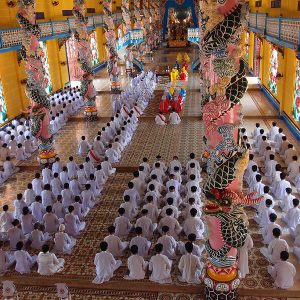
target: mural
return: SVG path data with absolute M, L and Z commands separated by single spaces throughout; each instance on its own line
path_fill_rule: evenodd
M 261 55 L 260 57 L 262 43 L 260 37 L 259 39 L 256 35 L 254 41 L 254 53 L 253 60 L 254 58 L 253 66 L 253 70 L 254 76 L 259 77 L 260 71 L 260 67 Z
M 296 79 L 294 96 L 293 111 L 293 117 L 295 121 L 300 122 L 300 60 L 297 60 L 296 69 Z
M 99 56 L 97 42 L 97 36 L 95 31 L 93 31 L 89 34 L 90 40 L 90 45 L 92 53 L 92 65 L 94 66 L 98 64 L 99 64 Z
M 48 94 L 52 93 L 52 85 L 50 73 L 50 69 L 48 59 L 48 55 L 46 43 L 45 41 L 40 41 L 39 43 L 42 50 L 44 54 L 41 58 L 45 73 L 45 77 L 48 81 L 48 82 L 45 89 L 46 93 Z
M 2 82 L 0 80 L 0 125 L 8 120 L 6 105 L 4 97 Z
M 277 85 L 278 64 L 278 51 L 274 45 L 272 45 L 271 50 L 270 66 L 269 77 L 269 87 L 272 93 L 276 95 L 277 93 L 278 86 Z
M 248 63 L 249 59 L 249 50 L 250 48 L 249 43 L 250 37 L 250 33 L 247 31 L 245 35 L 245 59 Z

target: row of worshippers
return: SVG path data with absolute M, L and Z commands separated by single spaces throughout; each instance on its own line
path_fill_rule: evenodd
M 153 73 L 149 72 L 144 77 L 138 76 L 139 80 L 136 87 L 129 87 L 126 91 L 133 101 L 132 107 L 127 103 L 122 106 L 120 112 L 119 109 L 116 113 L 101 131 L 99 131 L 93 141 L 92 145 L 88 142 L 84 136 L 82 137 L 78 147 L 78 152 L 80 156 L 84 157 L 88 156 L 92 162 L 97 163 L 105 158 L 111 163 L 115 163 L 120 160 L 122 152 L 129 143 L 138 125 L 138 118 L 142 115 L 144 110 L 147 106 L 153 95 L 154 87 L 155 87 Z M 136 96 L 135 90 L 139 90 L 143 95 L 143 97 Z
M 0 215 L 1 243 L 8 241 L 9 245 L 11 251 L 0 250 L 0 261 L 3 261 L 1 273 L 4 273 L 16 262 L 15 270 L 20 273 L 28 273 L 35 262 L 36 256 L 31 256 L 22 248 L 29 244 L 32 249 L 41 250 L 44 252 L 44 245 L 48 242 L 53 239 L 54 243 L 54 252 L 60 254 L 71 254 L 73 248 L 76 243 L 76 238 L 85 227 L 84 219 L 88 213 L 98 202 L 98 198 L 105 183 L 108 177 L 115 172 L 110 163 L 106 160 L 96 167 L 90 161 L 87 156 L 85 163 L 81 165 L 76 165 L 72 156 L 66 166 L 63 166 L 58 157 L 52 167 L 47 165 L 42 171 L 42 175 L 36 172 L 34 179 L 28 185 L 24 195 L 20 193 L 14 201 L 14 213 L 10 213 L 8 205 L 4 205 L 2 214 Z M 54 262 L 57 270 L 61 269 L 60 259 L 56 260 L 55 254 L 51 253 Z M 51 270 L 56 270 L 52 265 Z M 38 273 L 45 275 L 42 271 Z
M 286 241 L 281 237 L 286 229 L 277 224 L 278 218 L 278 214 L 274 208 L 276 207 L 280 208 L 282 212 L 281 219 L 286 225 L 290 233 L 295 239 L 293 251 L 297 258 L 300 259 L 300 214 L 299 201 L 293 194 L 292 185 L 296 185 L 299 175 L 299 168 L 298 155 L 292 144 L 288 143 L 287 139 L 282 129 L 278 128 L 276 122 L 273 122 L 271 128 L 265 136 L 264 131 L 258 122 L 249 139 L 244 129 L 241 130 L 244 141 L 249 143 L 253 140 L 251 153 L 249 155 L 249 162 L 244 175 L 244 179 L 248 187 L 248 193 L 256 192 L 263 197 L 263 201 L 259 204 L 254 206 L 257 211 L 257 215 L 253 218 L 260 226 L 264 244 L 268 247 L 261 248 L 261 252 L 268 260 L 272 264 L 267 268 L 274 281 L 275 286 L 281 288 L 286 289 L 292 287 L 294 283 L 294 278 L 296 271 L 294 266 L 288 261 L 289 255 L 289 247 Z M 287 168 L 287 172 L 283 172 L 283 166 L 277 162 L 276 157 L 281 158 Z M 261 162 L 264 164 L 259 168 L 256 162 Z
M 52 95 L 48 97 L 51 105 L 50 110 L 50 118 L 51 116 L 50 125 L 50 129 L 52 134 L 56 134 L 62 127 L 66 125 L 69 117 L 75 114 L 78 110 L 82 108 L 84 104 L 84 100 L 81 94 L 80 87 L 74 87 L 69 89 L 65 89 Z
M 142 72 L 132 79 L 131 80 L 129 86 L 123 90 L 119 96 L 115 98 L 112 103 L 114 115 L 121 111 L 123 105 L 125 105 L 129 110 L 134 109 L 136 102 L 139 102 L 139 106 L 145 108 L 148 102 L 148 99 L 152 97 L 153 92 L 156 86 L 156 79 L 155 74 L 151 71 L 146 72 L 142 71 Z
M 170 114 L 168 120 L 160 111 L 155 117 L 155 122 L 157 125 L 164 126 L 169 125 L 167 124 L 174 125 L 178 125 L 181 123 L 181 119 L 178 113 L 177 113 L 174 108 Z
M 201 168 L 199 163 L 195 158 L 195 154 L 191 153 L 188 163 L 183 167 L 177 156 L 166 166 L 159 155 L 151 167 L 148 162 L 148 158 L 144 158 L 137 171 L 133 173 L 133 179 L 128 183 L 128 187 L 123 194 L 124 201 L 118 210 L 119 215 L 108 229 L 109 233 L 100 244 L 101 252 L 96 254 L 94 261 L 96 268 L 96 277 L 93 282 L 99 284 L 111 279 L 115 270 L 121 266 L 122 262 L 116 258 L 126 255 L 129 249 L 131 254 L 127 260 L 128 273 L 124 278 L 130 280 L 139 280 L 144 279 L 148 269 L 151 273 L 149 280 L 160 283 L 172 283 L 171 273 L 173 261 L 179 259 L 178 267 L 181 273 L 179 281 L 199 285 L 203 267 L 204 266 L 200 259 L 205 246 L 201 242 L 204 237 L 204 225 L 201 219 L 202 209 L 201 189 L 200 185 L 201 179 Z M 155 253 L 151 258 L 152 239 L 157 235 L 161 235 L 154 246 Z M 178 241 L 180 237 L 186 242 Z M 131 238 L 133 232 L 135 237 Z

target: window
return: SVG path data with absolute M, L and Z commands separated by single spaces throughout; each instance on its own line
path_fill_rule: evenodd
M 47 84 L 45 88 L 46 93 L 49 94 L 52 92 L 52 86 L 50 74 L 50 70 L 48 60 L 48 55 L 47 51 L 46 42 L 40 41 L 42 42 L 39 42 L 41 48 L 43 52 L 42 58 L 42 62 L 44 69 L 45 73 L 45 77 L 47 80 Z
M 272 0 L 271 3 L 271 8 L 281 8 L 281 0 Z
M 95 8 L 87 8 L 87 13 L 95 13 L 95 11 L 96 13 Z
M 72 10 L 62 10 L 62 15 L 65 16 L 73 16 L 73 14 Z
M 3 88 L 1 80 L 0 81 L 0 124 L 1 124 L 8 120 L 6 105 L 3 92 Z
M 278 51 L 275 46 L 272 45 L 271 50 L 270 66 L 269 77 L 269 87 L 272 93 L 276 95 L 277 93 L 277 83 L 278 65 Z
M 255 7 L 261 7 L 262 5 L 262 1 L 256 1 L 255 3 Z
M 300 0 L 298 0 L 298 11 L 300 11 Z
M 294 94 L 293 111 L 293 118 L 298 122 L 300 122 L 300 61 L 298 58 L 296 66 L 296 75 L 295 90 Z
M 90 35 L 90 44 L 92 55 L 92 65 L 94 66 L 98 64 L 99 64 L 99 56 L 98 52 L 97 39 L 96 33 L 97 32 L 93 31 L 92 32 Z
M 247 30 L 246 34 L 245 43 L 245 59 L 248 63 L 249 59 L 249 47 L 250 49 L 249 45 L 250 39 L 249 40 L 250 36 L 250 34 Z

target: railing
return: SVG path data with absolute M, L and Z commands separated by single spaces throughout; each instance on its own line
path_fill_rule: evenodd
M 44 40 L 51 39 L 57 37 L 61 37 L 68 36 L 71 32 L 75 30 L 75 18 L 69 18 L 66 20 L 53 21 L 45 22 L 38 22 L 41 30 L 41 39 Z M 0 29 L 0 53 L 15 50 L 19 48 L 22 42 L 23 30 L 20 28 L 10 28 L 6 29 Z M 88 17 L 88 30 L 92 30 L 97 27 L 104 27 L 103 15 L 97 15 Z M 122 22 L 122 13 L 115 13 L 114 18 L 115 22 L 119 24 Z
M 199 45 L 200 41 L 200 29 L 198 28 L 188 28 L 188 41 L 189 41 L 198 45 Z
M 119 51 L 125 47 L 132 44 L 138 44 L 143 42 L 144 41 L 143 30 L 141 29 L 134 29 L 130 31 L 125 35 L 118 40 L 116 44 L 117 50 L 118 51 Z
M 139 60 L 135 58 L 133 59 L 133 63 L 137 68 L 138 69 L 141 71 L 145 70 L 144 69 L 143 63 Z
M 274 43 L 288 47 L 293 49 L 296 48 L 300 51 L 300 18 L 286 18 L 280 17 L 276 18 L 272 17 L 268 17 L 267 14 L 257 13 L 250 13 L 249 18 L 249 27 L 251 31 L 257 32 L 265 36 L 266 39 Z
M 200 60 L 199 57 L 195 59 L 192 63 L 192 70 L 193 72 L 196 71 L 200 64 Z

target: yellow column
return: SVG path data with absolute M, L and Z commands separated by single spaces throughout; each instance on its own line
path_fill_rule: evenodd
M 253 66 L 254 54 L 254 36 L 253 32 L 250 32 L 249 41 L 249 50 L 248 65 L 250 70 L 253 70 Z

